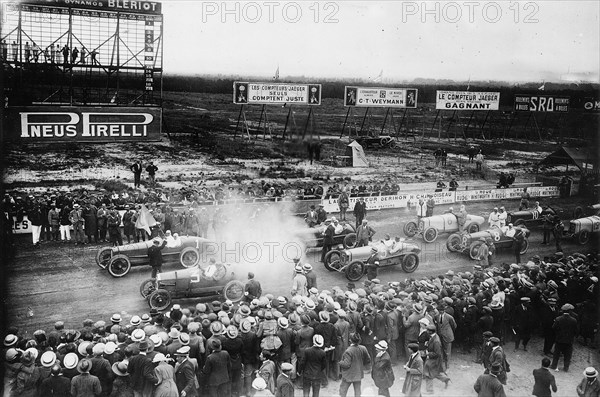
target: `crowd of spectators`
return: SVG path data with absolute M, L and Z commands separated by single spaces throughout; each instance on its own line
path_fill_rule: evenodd
M 492 374 L 501 384 L 510 383 L 511 350 L 526 349 L 531 338 L 540 335 L 544 340 L 542 353 L 553 358 L 548 369 L 568 371 L 576 339 L 597 349 L 596 331 L 598 327 L 598 256 L 556 253 L 541 260 L 537 255 L 525 263 L 483 269 L 476 264 L 472 272 L 454 273 L 451 269 L 443 275 L 385 283 L 373 278 L 360 286 L 350 283 L 344 287 L 318 288 L 318 278 L 308 276 L 312 267 L 298 258 L 294 274 L 306 274 L 306 289 L 295 288 L 290 297 L 264 294 L 259 282 L 250 274 L 243 303 L 213 301 L 183 308 L 176 304 L 165 314 L 154 310 L 124 319 L 117 313 L 109 319 L 86 319 L 80 326 L 67 319 L 55 323 L 55 329 L 30 331 L 10 327 L 4 336 L 5 396 L 46 396 L 48 388 L 60 384 L 77 396 L 119 396 L 148 395 L 159 390 L 169 396 L 238 396 L 293 395 L 294 383 L 306 393 L 340 380 L 340 395 L 344 397 L 351 383 L 360 390 L 365 368 L 370 370 L 380 395 L 388 395 L 394 380 L 390 367 L 408 361 L 407 375 L 412 381 L 405 393 L 420 394 L 422 381 L 426 393 L 434 392 L 434 378 L 448 384 L 447 370 L 453 365 L 453 352 L 460 349 L 482 365 L 478 371 Z M 425 364 L 413 366 L 417 352 Z M 597 371 L 588 367 L 589 379 L 597 375 Z M 478 379 L 475 389 L 482 388 L 482 379 Z M 367 352 L 356 362 L 362 348 Z

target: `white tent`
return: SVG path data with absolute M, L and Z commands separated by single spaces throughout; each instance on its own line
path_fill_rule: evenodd
M 346 147 L 346 155 L 348 158 L 348 166 L 357 167 L 367 167 L 369 166 L 362 146 L 358 142 L 354 140 Z

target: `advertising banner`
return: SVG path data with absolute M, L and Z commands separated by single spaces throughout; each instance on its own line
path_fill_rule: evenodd
M 417 98 L 418 90 L 406 88 L 377 88 L 363 87 L 345 86 L 344 106 L 369 107 L 382 107 L 405 108 L 417 108 Z
M 233 87 L 233 103 L 238 104 L 276 104 L 281 105 L 285 104 L 314 105 L 321 105 L 321 84 L 297 84 L 275 83 L 247 82 L 234 82 Z
M 585 98 L 583 101 L 583 109 L 586 111 L 600 111 L 600 99 L 596 98 Z
M 157 107 L 46 107 L 39 106 L 35 107 L 10 107 L 5 109 L 4 122 L 5 137 L 10 140 L 17 140 L 23 143 L 61 142 L 85 142 L 90 143 L 126 141 L 143 142 L 160 140 L 160 134 L 162 122 L 162 109 Z
M 543 112 L 568 112 L 569 108 L 570 98 L 562 96 L 536 95 L 519 94 L 515 96 L 515 101 L 514 105 L 516 111 Z
M 460 91 L 442 91 L 438 90 L 436 93 L 436 109 L 441 110 L 498 110 L 500 94 L 499 92 L 482 92 Z
M 139 14 L 143 14 L 160 15 L 162 11 L 162 6 L 160 2 L 140 0 L 106 0 L 98 1 L 76 0 L 25 0 L 20 3 L 22 10 L 36 12 L 47 12 L 46 9 L 55 7 L 79 9 L 86 9 L 101 12 L 117 12 Z

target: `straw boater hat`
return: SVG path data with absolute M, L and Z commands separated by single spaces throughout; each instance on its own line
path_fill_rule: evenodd
M 125 360 L 120 362 L 115 362 L 112 366 L 112 370 L 117 376 L 124 377 L 128 375 L 127 368 L 128 368 L 128 364 Z

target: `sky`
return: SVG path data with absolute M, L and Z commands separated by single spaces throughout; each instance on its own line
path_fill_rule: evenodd
M 163 4 L 164 24 L 164 73 L 244 75 L 272 77 L 279 66 L 280 76 L 304 76 L 312 78 L 356 78 L 377 80 L 380 73 L 383 81 L 410 80 L 417 78 L 465 80 L 536 81 L 586 81 L 599 82 L 600 58 L 600 2 L 595 1 L 372 1 L 220 1 L 164 0 Z

